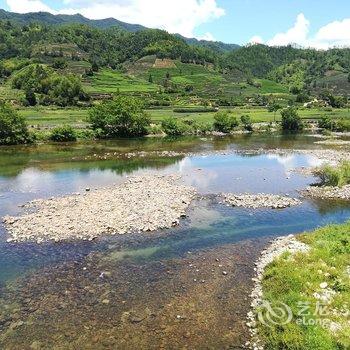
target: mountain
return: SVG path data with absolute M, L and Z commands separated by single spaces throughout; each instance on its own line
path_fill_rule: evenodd
M 113 18 L 108 18 L 100 20 L 91 20 L 79 14 L 71 15 L 55 15 L 45 12 L 37 12 L 22 14 L 10 12 L 0 9 L 0 20 L 10 20 L 22 25 L 37 22 L 52 25 L 62 25 L 75 23 L 88 25 L 100 29 L 106 29 L 112 27 L 118 27 L 129 32 L 136 32 L 147 28 L 141 25 L 126 23 Z M 218 52 L 228 52 L 233 50 L 239 48 L 239 45 L 233 44 L 227 44 L 222 42 L 216 41 L 198 40 L 194 38 L 187 38 L 178 34 L 177 36 L 184 40 L 191 45 L 199 47 L 208 48 Z
M 240 46 L 236 44 L 229 44 L 218 41 L 199 40 L 194 38 L 188 38 L 181 35 L 177 34 L 177 36 L 184 40 L 187 43 L 194 46 L 208 48 L 213 50 L 217 52 L 221 52 L 223 53 L 232 51 L 237 49 L 241 47 Z
M 116 26 L 129 32 L 136 32 L 147 28 L 137 24 L 131 24 L 120 21 L 113 18 L 109 18 L 100 20 L 92 20 L 85 17 L 79 14 L 71 15 L 54 15 L 50 13 L 44 12 L 37 12 L 22 14 L 10 12 L 0 9 L 0 20 L 8 20 L 13 21 L 19 24 L 23 25 L 31 23 L 36 22 L 42 23 L 50 25 L 62 25 L 76 23 L 83 24 L 91 26 L 102 29 L 106 29 L 111 27 Z

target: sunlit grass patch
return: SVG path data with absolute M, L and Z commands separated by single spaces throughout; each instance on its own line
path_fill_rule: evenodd
M 286 324 L 268 324 L 258 323 L 259 333 L 265 344 L 266 349 L 330 350 L 349 349 L 350 345 L 350 330 L 349 315 L 350 293 L 350 222 L 343 225 L 328 226 L 300 236 L 300 240 L 309 245 L 311 249 L 308 253 L 298 253 L 293 256 L 289 254 L 284 254 L 267 267 L 264 274 L 263 285 L 264 299 L 274 305 L 281 303 L 285 304 L 291 309 L 293 316 L 292 321 Z

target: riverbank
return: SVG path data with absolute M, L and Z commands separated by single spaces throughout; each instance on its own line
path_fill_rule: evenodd
M 349 317 L 350 283 L 350 248 L 349 237 L 350 223 L 346 224 L 330 226 L 297 236 L 289 236 L 275 240 L 262 254 L 256 265 L 255 285 L 252 294 L 252 310 L 248 315 L 248 324 L 251 329 L 252 341 L 246 344 L 251 349 L 313 349 L 317 348 L 322 349 L 345 349 L 350 346 L 349 339 L 350 326 Z
M 33 240 L 39 242 L 50 240 L 58 241 L 76 239 L 91 240 L 104 234 L 122 234 L 134 232 L 154 231 L 158 229 L 169 228 L 178 224 L 180 217 L 185 216 L 185 212 L 197 192 L 192 188 L 178 184 L 179 176 L 154 176 L 149 175 L 131 178 L 121 185 L 91 191 L 87 188 L 85 193 L 43 200 L 35 200 L 24 207 L 34 212 L 17 217 L 5 217 L 4 222 L 10 235 L 9 241 L 20 241 Z

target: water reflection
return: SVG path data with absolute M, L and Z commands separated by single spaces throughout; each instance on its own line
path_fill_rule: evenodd
M 299 148 L 314 147 L 311 136 L 303 135 L 267 135 L 251 136 L 242 135 L 222 138 L 213 137 L 201 138 L 189 137 L 175 140 L 167 138 L 163 139 L 122 140 L 70 145 L 45 145 L 29 147 L 0 148 L 0 216 L 18 214 L 22 210 L 19 205 L 33 199 L 84 191 L 86 187 L 100 187 L 120 182 L 128 175 L 136 175 L 146 173 L 182 173 L 185 183 L 196 187 L 201 194 L 211 195 L 223 192 L 244 193 L 272 193 L 298 196 L 298 191 L 314 181 L 314 177 L 307 177 L 291 172 L 291 168 L 318 165 L 318 160 L 311 156 L 296 154 L 284 156 L 273 154 L 260 155 L 238 154 L 180 157 L 162 157 L 156 156 L 128 159 L 124 158 L 101 160 L 92 159 L 84 160 L 87 156 L 109 152 L 153 151 L 171 150 L 186 152 L 235 149 L 288 147 Z M 148 235 L 137 235 L 122 237 L 104 237 L 93 243 L 82 242 L 38 245 L 32 243 L 7 245 L 4 228 L 0 225 L 0 282 L 12 279 L 30 270 L 56 264 L 60 262 L 78 260 L 94 251 L 104 252 L 105 257 L 111 259 L 157 260 L 183 256 L 187 251 L 218 247 L 244 240 L 303 231 L 328 223 L 346 221 L 350 212 L 348 203 L 304 200 L 303 205 L 281 211 L 263 210 L 254 211 L 227 207 L 210 197 L 210 199 L 196 203 L 190 211 L 190 218 L 177 228 Z

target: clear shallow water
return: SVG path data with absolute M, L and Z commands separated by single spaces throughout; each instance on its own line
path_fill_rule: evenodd
M 6 232 L 0 224 L 0 347 L 8 349 L 20 349 L 28 347 L 43 349 L 85 349 L 140 348 L 159 349 L 159 343 L 168 348 L 224 348 L 228 346 L 239 346 L 247 340 L 245 317 L 249 304 L 246 297 L 249 293 L 254 261 L 267 240 L 271 237 L 308 230 L 330 223 L 344 222 L 350 218 L 350 207 L 347 203 L 305 200 L 301 206 L 279 210 L 233 208 L 220 204 L 214 194 L 224 192 L 274 193 L 298 196 L 298 191 L 314 181 L 314 177 L 306 177 L 290 172 L 292 168 L 318 164 L 315 158 L 303 155 L 280 156 L 270 153 L 263 155 L 221 155 L 165 157 L 154 156 L 134 158 L 98 159 L 111 152 L 159 151 L 170 150 L 185 152 L 198 152 L 228 150 L 291 148 L 295 149 L 316 148 L 313 137 L 298 135 L 290 136 L 268 135 L 216 138 L 187 138 L 176 141 L 167 139 L 98 142 L 87 144 L 0 148 L 0 216 L 21 214 L 20 205 L 30 200 L 85 191 L 85 187 L 96 188 L 121 182 L 128 176 L 146 173 L 181 173 L 185 183 L 196 187 L 205 199 L 194 202 L 189 209 L 189 217 L 174 229 L 147 234 L 102 237 L 93 242 L 46 243 L 39 245 L 32 243 L 6 244 Z M 178 314 L 188 316 L 179 325 Z M 229 272 L 223 281 L 222 268 Z
M 149 151 L 172 149 L 189 152 L 212 150 L 254 149 L 263 147 L 268 149 L 276 144 L 283 149 L 291 147 L 299 149 L 313 146 L 313 139 L 305 136 L 292 137 L 274 136 L 273 138 L 240 136 L 236 138 L 202 139 L 192 138 L 179 141 L 153 140 L 103 142 L 94 144 L 62 145 L 47 145 L 25 148 L 8 148 L 0 149 L 0 159 L 2 163 L 0 174 L 0 216 L 21 214 L 20 205 L 30 200 L 84 191 L 86 187 L 96 188 L 122 182 L 126 176 L 148 173 L 181 173 L 185 183 L 196 187 L 201 194 L 206 195 L 224 192 L 243 193 L 272 193 L 298 196 L 297 190 L 304 188 L 315 180 L 311 177 L 305 177 L 289 171 L 296 167 L 317 165 L 318 161 L 312 156 L 294 154 L 283 156 L 274 154 L 258 155 L 241 155 L 237 154 L 176 157 L 172 158 L 161 157 L 97 160 L 81 160 L 88 155 L 104 154 L 111 151 L 127 152 L 145 149 Z M 293 233 L 311 229 L 329 223 L 346 221 L 350 216 L 350 207 L 342 203 L 305 200 L 301 206 L 278 211 L 274 210 L 251 210 L 227 207 L 212 201 L 197 202 L 190 211 L 190 219 L 182 222 L 180 227 L 152 237 L 108 237 L 92 243 L 82 242 L 38 245 L 29 243 L 21 244 L 7 244 L 5 228 L 0 225 L 0 281 L 4 282 L 14 278 L 31 269 L 68 260 L 81 258 L 93 250 L 105 250 L 111 241 L 126 241 L 126 248 L 118 248 L 118 257 L 129 256 L 152 259 L 164 258 L 183 254 L 189 250 L 197 250 L 253 238 Z M 141 241 L 134 248 L 137 238 Z

